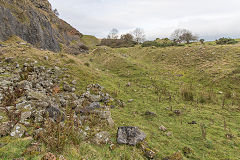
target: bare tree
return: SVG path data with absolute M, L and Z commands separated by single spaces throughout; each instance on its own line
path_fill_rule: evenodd
M 144 30 L 140 28 L 136 28 L 132 33 L 133 37 L 134 35 L 134 39 L 137 43 L 141 43 L 145 41 L 145 35 Z
M 186 29 L 178 29 L 174 31 L 171 36 L 171 39 L 178 43 L 186 42 L 188 45 L 191 41 L 195 41 L 199 38 L 195 35 L 192 35 L 194 34 L 190 31 Z
M 176 29 L 171 35 L 171 39 L 174 41 L 178 43 L 181 43 L 180 37 L 182 34 L 182 29 Z
M 188 45 L 190 42 L 191 41 L 196 41 L 198 39 L 197 36 L 193 35 L 190 31 L 188 31 L 184 33 L 180 36 L 180 40 L 187 43 Z
M 110 32 L 107 38 L 110 39 L 118 39 L 118 29 L 114 28 L 110 31 Z

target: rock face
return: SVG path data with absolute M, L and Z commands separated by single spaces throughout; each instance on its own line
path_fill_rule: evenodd
M 136 127 L 130 127 L 126 126 L 124 127 L 120 127 L 118 128 L 117 141 L 120 144 L 122 144 L 135 145 L 144 140 L 146 137 L 145 133 L 144 133 L 141 131 Z
M 14 0 L 0 0 L 0 40 L 6 40 L 11 36 L 15 35 L 26 41 L 39 48 L 46 49 L 56 52 L 59 52 L 62 48 L 73 54 L 78 54 L 86 51 L 87 47 L 82 44 L 80 39 L 83 35 L 78 31 L 70 25 L 56 16 L 52 10 L 51 4 L 46 0 L 26 0 L 22 1 Z M 76 42 L 73 47 L 72 41 Z

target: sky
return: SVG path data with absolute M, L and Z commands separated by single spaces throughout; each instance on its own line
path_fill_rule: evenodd
M 83 34 L 93 35 L 99 38 L 103 38 L 106 37 L 112 28 L 117 28 L 121 34 L 128 33 L 137 28 L 142 28 L 145 32 L 147 40 L 152 40 L 156 38 L 162 38 L 169 37 L 174 30 L 180 28 L 188 29 L 201 38 L 208 40 L 213 40 L 222 37 L 240 38 L 240 0 L 49 0 L 54 10 L 56 7 L 60 14 L 60 18 L 61 18 L 69 23 Z

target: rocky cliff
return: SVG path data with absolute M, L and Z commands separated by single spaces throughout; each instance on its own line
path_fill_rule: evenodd
M 72 54 L 78 54 L 87 50 L 87 48 L 81 41 L 82 34 L 70 25 L 56 16 L 52 10 L 51 4 L 46 0 L 0 0 L 0 40 L 4 41 L 5 40 L 14 35 L 19 37 L 38 48 L 47 49 L 56 52 L 63 50 Z

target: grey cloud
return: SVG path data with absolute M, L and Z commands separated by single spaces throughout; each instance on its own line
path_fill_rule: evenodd
M 94 35 L 100 38 L 105 37 L 112 28 L 118 28 L 122 33 L 131 31 L 136 27 L 144 28 L 148 39 L 153 39 L 159 37 L 164 37 L 169 36 L 174 29 L 179 28 L 186 28 L 191 30 L 200 36 L 209 40 L 213 40 L 222 36 L 239 37 L 238 27 L 240 23 L 240 13 L 239 8 L 240 4 L 240 0 L 200 0 L 202 1 L 196 0 L 66 0 L 50 0 L 54 8 L 58 9 L 60 13 L 60 17 L 62 18 L 78 29 L 81 33 Z

